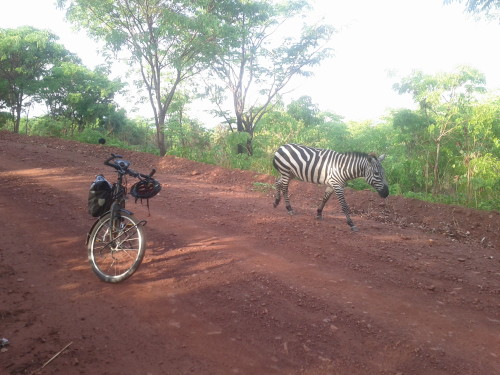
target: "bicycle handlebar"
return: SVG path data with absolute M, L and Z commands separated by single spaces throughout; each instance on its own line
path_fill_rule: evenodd
M 121 155 L 117 155 L 112 153 L 110 158 L 106 159 L 104 163 L 106 165 L 115 168 L 119 173 L 128 174 L 136 178 L 151 179 L 154 174 L 156 173 L 156 169 L 153 168 L 150 174 L 146 175 L 132 170 L 128 168 L 131 164 L 127 160 L 121 159 L 114 163 L 110 161 L 121 158 L 123 157 Z

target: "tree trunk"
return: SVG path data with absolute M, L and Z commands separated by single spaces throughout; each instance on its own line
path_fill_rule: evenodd
M 19 133 L 20 123 L 21 115 L 21 111 L 22 107 L 19 105 L 17 105 L 15 110 L 14 119 L 14 127 L 13 132 L 15 133 Z
M 160 156 L 164 156 L 167 150 L 165 142 L 165 120 L 168 106 L 166 104 L 163 108 L 160 101 L 158 101 L 158 108 L 160 108 L 159 113 L 155 112 L 155 123 L 157 132 L 156 135 L 157 144 L 159 151 Z
M 253 156 L 253 145 L 252 140 L 253 136 L 252 135 L 248 138 L 246 147 L 248 155 L 251 156 Z
M 426 155 L 426 159 L 424 168 L 425 188 L 425 193 L 428 193 L 431 185 L 429 179 L 429 168 L 430 164 L 429 157 L 429 152 L 427 152 Z
M 440 141 L 437 141 L 436 144 L 436 154 L 434 166 L 434 184 L 433 193 L 436 194 L 439 192 L 439 184 L 438 180 L 439 170 L 439 166 L 440 146 Z
M 471 160 L 472 158 L 468 154 L 465 158 L 464 163 L 466 167 L 467 171 L 466 175 L 467 179 L 466 184 L 466 190 L 467 202 L 471 203 L 473 196 L 472 181 L 473 173 L 473 169 L 471 166 Z
M 236 119 L 237 131 L 239 132 L 243 132 L 245 131 L 243 123 L 242 115 L 241 113 L 237 113 L 236 115 Z M 239 144 L 237 146 L 237 154 L 241 154 L 245 153 L 245 146 L 247 145 Z
M 157 125 L 157 145 L 159 150 L 160 156 L 164 156 L 166 153 L 165 139 L 165 135 L 163 130 L 164 126 Z
M 246 126 L 246 130 L 249 136 L 248 137 L 246 147 L 247 152 L 249 156 L 253 156 L 253 124 L 251 123 L 247 123 Z

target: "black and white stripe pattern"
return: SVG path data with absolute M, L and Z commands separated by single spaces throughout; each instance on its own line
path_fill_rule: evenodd
M 291 179 L 296 178 L 308 182 L 327 185 L 323 199 L 317 210 L 317 218 L 321 220 L 323 208 L 333 192 L 335 192 L 349 225 L 354 230 L 358 230 L 350 218 L 350 210 L 345 200 L 344 188 L 347 181 L 355 178 L 364 177 L 367 182 L 376 189 L 380 196 L 384 198 L 388 196 L 389 190 L 381 162 L 385 158 L 385 154 L 379 157 L 358 152 L 340 153 L 325 149 L 318 149 L 296 144 L 288 144 L 280 147 L 275 153 L 273 164 L 280 174 L 279 178 L 276 183 L 275 208 L 280 202 L 282 193 L 285 198 L 286 208 L 290 214 L 293 214 L 288 193 L 288 186 Z

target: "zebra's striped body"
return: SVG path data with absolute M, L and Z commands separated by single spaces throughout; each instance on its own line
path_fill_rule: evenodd
M 353 230 L 357 230 L 350 217 L 350 210 L 345 200 L 344 193 L 346 181 L 360 177 L 364 177 L 368 183 L 376 189 L 380 196 L 384 198 L 388 196 L 389 190 L 381 162 L 385 158 L 385 154 L 379 157 L 362 153 L 340 153 L 330 150 L 313 148 L 295 144 L 288 144 L 280 147 L 275 153 L 273 164 L 281 175 L 276 183 L 275 208 L 280 202 L 282 193 L 285 198 L 286 207 L 289 213 L 293 214 L 288 193 L 288 186 L 291 179 L 296 178 L 308 182 L 327 185 L 323 199 L 317 210 L 317 218 L 321 220 L 323 208 L 333 192 L 335 192 L 349 225 Z

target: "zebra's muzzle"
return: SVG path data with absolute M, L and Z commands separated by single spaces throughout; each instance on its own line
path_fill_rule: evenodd
M 389 187 L 386 185 L 384 185 L 382 189 L 378 190 L 379 195 L 383 198 L 386 198 L 389 194 Z

